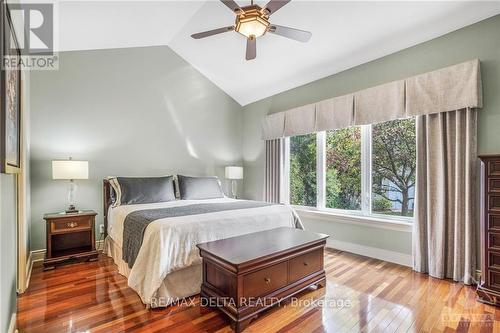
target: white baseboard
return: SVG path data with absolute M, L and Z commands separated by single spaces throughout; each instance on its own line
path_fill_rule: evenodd
M 15 333 L 17 332 L 16 325 L 16 313 L 13 313 L 11 317 L 11 318 L 8 329 L 7 333 Z
M 45 256 L 46 250 L 47 249 L 42 249 L 38 250 L 30 251 L 30 252 L 27 265 L 29 265 L 29 267 L 27 267 L 27 281 L 26 285 L 28 288 L 29 284 L 32 270 L 33 266 L 35 263 L 43 261 Z M 99 240 L 95 242 L 96 249 L 101 250 L 103 247 L 104 242 L 103 240 Z
M 378 248 L 352 243 L 337 240 L 327 239 L 327 247 L 360 255 L 381 260 L 398 264 L 405 266 L 412 267 L 412 255 Z

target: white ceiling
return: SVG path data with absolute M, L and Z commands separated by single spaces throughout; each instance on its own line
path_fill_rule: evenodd
M 138 1 L 59 1 L 59 47 L 60 51 L 136 47 L 141 46 L 168 45 L 213 82 L 242 105 L 255 101 L 341 71 L 434 38 L 500 13 L 500 2 L 452 2 L 362 2 L 304 1 L 294 0 L 271 17 L 270 22 L 311 31 L 313 36 L 308 43 L 301 43 L 274 35 L 268 34 L 257 40 L 257 60 L 245 61 L 245 39 L 234 31 L 200 40 L 189 38 L 193 33 L 234 24 L 234 14 L 219 1 L 158 1 L 154 2 Z M 236 1 L 243 6 L 250 1 Z M 265 2 L 257 1 L 262 7 Z

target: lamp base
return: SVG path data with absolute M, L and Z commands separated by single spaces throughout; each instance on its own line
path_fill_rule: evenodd
M 66 210 L 65 213 L 68 214 L 77 213 L 80 211 L 76 209 L 74 205 L 70 205 Z

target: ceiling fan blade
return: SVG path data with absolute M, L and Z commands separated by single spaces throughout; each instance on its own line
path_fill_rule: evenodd
M 296 40 L 302 42 L 308 42 L 312 35 L 311 32 L 293 28 L 282 26 L 277 25 L 273 25 L 269 27 L 269 32 L 288 38 Z
M 270 15 L 273 14 L 285 5 L 291 1 L 292 0 L 273 0 L 269 1 L 264 8 L 264 9 L 268 11 Z
M 234 30 L 234 26 L 227 26 L 229 27 L 225 27 L 211 30 L 194 34 L 190 36 L 195 39 L 199 39 L 222 33 L 232 31 Z
M 234 12 L 238 12 L 242 10 L 241 9 L 239 5 L 233 0 L 219 0 L 223 3 L 230 9 Z
M 251 60 L 256 58 L 256 38 L 254 37 L 249 37 L 251 38 L 247 38 L 246 55 L 246 60 Z

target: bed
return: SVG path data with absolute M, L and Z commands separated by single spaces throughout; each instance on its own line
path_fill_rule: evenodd
M 112 187 L 106 178 L 103 183 L 104 205 L 104 226 L 105 230 L 104 253 L 113 258 L 120 274 L 128 278 L 128 285 L 137 292 L 143 303 L 152 308 L 167 306 L 182 299 L 199 293 L 202 279 L 201 259 L 195 244 L 281 227 L 303 228 L 299 219 L 291 207 L 285 205 L 260 203 L 233 199 L 227 197 L 201 200 L 176 200 L 155 203 L 124 205 L 112 207 Z M 130 218 L 136 216 L 140 217 L 146 213 L 153 217 L 143 232 L 142 242 L 132 260 L 124 261 L 130 251 L 130 243 L 126 228 L 131 224 Z M 227 207 L 221 210 L 216 209 L 203 213 L 190 214 L 191 209 L 201 207 Z M 159 215 L 154 213 L 169 211 L 170 216 Z

